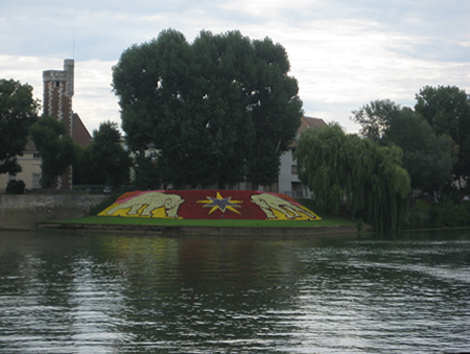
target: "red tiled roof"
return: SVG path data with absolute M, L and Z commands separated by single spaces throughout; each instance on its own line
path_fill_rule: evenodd
M 301 124 L 298 130 L 299 134 L 306 130 L 310 128 L 318 128 L 326 126 L 327 124 L 324 120 L 320 118 L 306 117 L 302 117 L 301 120 Z
M 85 126 L 83 122 L 77 113 L 74 113 L 73 116 L 73 137 L 72 137 L 74 142 L 84 147 L 85 147 L 91 144 L 92 140 L 92 138 L 90 134 Z
M 301 117 L 301 124 L 298 129 L 299 134 L 311 128 L 320 128 L 326 126 L 327 126 L 327 124 L 324 120 L 320 118 L 306 117 Z M 294 148 L 298 146 L 298 142 L 296 138 L 291 144 L 290 146 Z

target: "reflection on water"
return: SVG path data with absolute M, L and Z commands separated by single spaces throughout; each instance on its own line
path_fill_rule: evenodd
M 118 236 L 35 232 L 27 233 L 2 231 L 0 235 L 0 353 L 319 353 L 405 353 L 470 351 L 470 232 L 417 235 L 413 239 L 345 241 L 219 239 L 215 238 L 166 238 L 143 236 Z

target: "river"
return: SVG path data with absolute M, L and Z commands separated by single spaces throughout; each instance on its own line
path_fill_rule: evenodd
M 470 230 L 411 233 L 394 239 L 367 239 L 323 241 L 307 239 L 189 238 L 167 238 L 144 235 L 115 235 L 57 232 L 0 232 L 0 353 L 179 353 L 230 353 L 234 354 L 279 353 L 447 353 L 470 352 Z

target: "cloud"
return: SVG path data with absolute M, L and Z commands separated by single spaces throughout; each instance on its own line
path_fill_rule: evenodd
M 100 123 L 107 121 L 117 122 L 120 126 L 120 117 L 118 99 L 112 91 L 112 67 L 117 62 L 107 61 L 101 61 L 94 59 L 75 63 L 75 93 L 73 99 L 73 110 L 78 113 L 91 133 L 93 130 L 98 129 Z
M 111 91 L 111 69 L 125 49 L 135 43 L 139 44 L 155 38 L 164 29 L 173 28 L 183 33 L 190 43 L 202 29 L 217 33 L 238 29 L 244 35 L 254 39 L 261 39 L 267 36 L 285 47 L 291 63 L 291 74 L 297 78 L 306 114 L 340 122 L 351 131 L 357 130 L 349 120 L 350 112 L 375 99 L 389 98 L 403 105 L 414 106 L 414 95 L 425 85 L 455 85 L 470 92 L 470 24 L 468 20 L 470 2 L 455 0 L 412 1 L 404 0 L 389 1 L 373 0 L 300 0 L 293 4 L 278 0 L 203 0 L 196 2 L 188 0 L 163 1 L 159 0 L 136 0 L 132 2 L 121 0 L 83 0 L 77 3 L 58 0 L 30 1 L 20 0 L 3 4 L 0 16 L 0 44 L 2 51 L 0 58 L 0 76 L 31 83 L 36 96 L 42 99 L 42 70 L 61 69 L 65 58 L 76 57 L 74 108 L 92 131 L 104 120 L 120 121 L 117 99 Z
M 419 59 L 444 62 L 454 62 L 461 63 L 470 62 L 470 45 L 465 45 L 458 43 L 446 41 L 439 39 L 429 39 L 425 38 L 418 42 L 405 42 L 401 44 L 401 46 L 393 48 L 393 50 L 407 56 Z

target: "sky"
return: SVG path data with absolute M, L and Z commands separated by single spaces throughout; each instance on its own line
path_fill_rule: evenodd
M 268 37 L 285 48 L 291 65 L 290 75 L 297 79 L 305 116 L 322 118 L 327 122 L 338 122 L 347 132 L 354 133 L 360 129 L 351 119 L 352 112 L 373 100 L 389 99 L 403 106 L 414 106 L 416 94 L 425 86 L 456 86 L 470 94 L 470 0 L 298 0 L 292 3 L 284 0 L 165 0 L 81 0 L 0 0 L 0 78 L 13 79 L 33 86 L 35 98 L 43 99 L 42 71 L 47 70 L 63 70 L 63 59 L 75 59 L 75 93 L 73 99 L 73 111 L 79 114 L 90 132 L 98 128 L 100 123 L 107 121 L 121 122 L 118 99 L 112 91 L 112 68 L 118 61 L 123 51 L 132 45 L 151 41 L 163 30 L 171 28 L 181 32 L 190 44 L 203 29 L 216 34 L 236 30 L 254 40 Z

